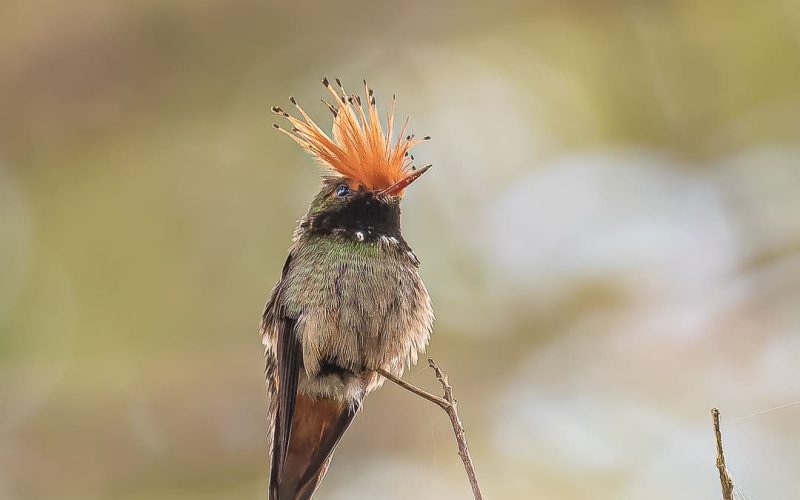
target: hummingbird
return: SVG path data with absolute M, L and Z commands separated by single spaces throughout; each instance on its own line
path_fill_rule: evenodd
M 374 92 L 364 80 L 364 96 L 348 93 L 337 77 L 336 89 L 326 77 L 321 80 L 333 101 L 321 100 L 333 116 L 330 136 L 303 109 L 293 96 L 289 98 L 299 117 L 273 106 L 271 111 L 287 120 L 291 127 L 273 124 L 274 128 L 290 137 L 316 160 L 322 170 L 321 188 L 298 223 L 278 282 L 273 286 L 263 314 L 260 332 L 265 351 L 268 403 L 268 435 L 270 442 L 269 500 L 310 500 L 327 472 L 335 448 L 362 406 L 365 396 L 380 387 L 385 380 L 377 372 L 380 368 L 398 377 L 416 361 L 430 339 L 434 317 L 429 295 L 418 271 L 420 261 L 401 234 L 401 201 L 406 189 L 431 167 L 416 168 L 410 148 L 429 138 L 406 135 L 408 118 L 394 139 L 395 95 L 388 108 L 384 133 Z

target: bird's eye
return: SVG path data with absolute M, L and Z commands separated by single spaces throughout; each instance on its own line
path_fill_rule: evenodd
M 348 186 L 343 184 L 337 187 L 335 193 L 336 197 L 341 198 L 346 197 L 349 193 L 350 195 L 351 190 Z

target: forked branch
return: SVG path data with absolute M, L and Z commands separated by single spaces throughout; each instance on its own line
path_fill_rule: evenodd
M 428 359 L 429 367 L 433 369 L 436 377 L 444 391 L 443 397 L 439 397 L 398 378 L 385 370 L 379 369 L 377 373 L 403 388 L 435 404 L 444 410 L 449 417 L 453 428 L 458 448 L 458 453 L 464 465 L 472 489 L 474 500 L 482 500 L 482 496 L 477 479 L 475 470 L 466 440 L 465 431 L 458 414 L 457 402 L 453 395 L 453 389 L 449 382 L 448 376 L 444 373 L 432 359 Z

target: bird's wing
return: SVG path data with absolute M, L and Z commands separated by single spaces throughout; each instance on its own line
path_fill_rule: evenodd
M 269 442 L 267 443 L 271 459 L 275 444 L 273 440 L 279 405 L 279 391 L 281 376 L 280 351 L 279 340 L 286 328 L 286 320 L 281 303 L 286 276 L 292 259 L 291 252 L 285 262 L 280 279 L 272 289 L 263 314 L 261 328 L 261 335 L 265 358 L 265 372 L 268 403 L 268 419 L 267 435 Z
M 289 448 L 289 443 L 297 396 L 297 387 L 299 372 L 302 366 L 302 348 L 295 331 L 296 320 L 283 316 L 281 316 L 277 342 L 277 367 L 278 379 L 277 396 L 278 405 L 275 418 L 274 437 L 272 445 L 271 485 L 278 485 Z

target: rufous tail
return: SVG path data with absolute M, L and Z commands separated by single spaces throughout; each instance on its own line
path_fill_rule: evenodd
M 340 439 L 351 423 L 358 409 L 347 402 L 331 398 L 315 398 L 302 393 L 297 393 L 287 451 L 275 449 L 277 439 L 273 439 L 273 448 L 269 494 L 269 500 L 307 500 L 311 498 L 327 471 L 334 450 Z M 277 463 L 282 458 L 283 464 Z

